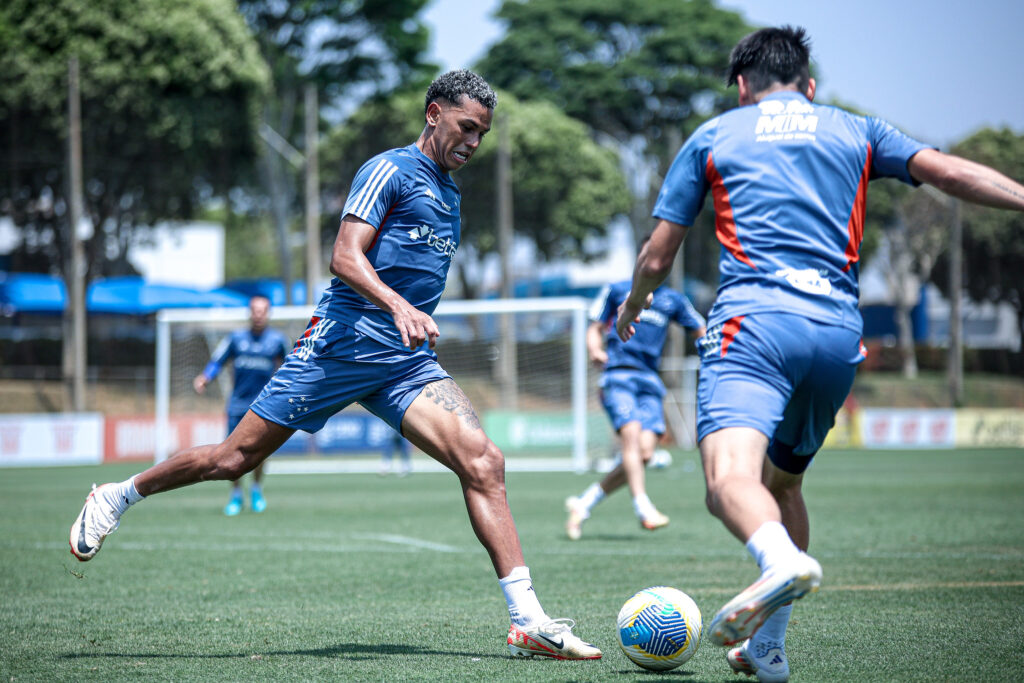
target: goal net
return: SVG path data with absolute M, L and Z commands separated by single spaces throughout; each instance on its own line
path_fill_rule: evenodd
M 613 435 L 599 402 L 598 373 L 588 368 L 585 340 L 589 302 L 581 297 L 441 302 L 434 315 L 442 333 L 435 348 L 442 367 L 455 379 L 473 404 L 489 437 L 503 450 L 510 468 L 525 470 L 584 470 L 613 450 Z M 201 372 L 219 341 L 232 331 L 248 324 L 248 308 L 223 309 L 172 309 L 160 311 L 157 318 L 157 351 L 155 437 L 157 461 L 182 447 L 220 441 L 224 435 L 224 407 L 231 390 L 232 368 L 226 368 L 201 396 L 193 391 L 192 379 Z M 282 455 L 339 456 L 377 455 L 392 433 L 384 423 L 355 404 L 338 414 L 316 436 L 299 432 L 279 451 Z M 295 340 L 303 333 L 313 308 L 304 306 L 280 306 L 272 308 L 270 324 Z

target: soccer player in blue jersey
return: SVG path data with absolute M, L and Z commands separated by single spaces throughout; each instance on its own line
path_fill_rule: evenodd
M 572 633 L 572 619 L 549 619 L 537 598 L 506 497 L 503 454 L 484 432 L 467 396 L 438 363 L 433 348 L 440 332 L 432 316 L 461 240 L 460 193 L 450 175 L 468 162 L 490 128 L 497 97 L 487 83 L 473 72 L 457 70 L 439 76 L 426 91 L 423 132 L 413 144 L 377 155 L 360 168 L 351 186 L 331 258 L 332 280 L 303 336 L 231 434 L 220 444 L 188 449 L 124 482 L 103 485 L 90 494 L 70 533 L 72 552 L 81 560 L 91 560 L 128 506 L 150 495 L 205 480 L 235 480 L 261 463 L 298 429 L 315 433 L 331 415 L 356 401 L 458 475 L 473 530 L 489 554 L 508 605 L 511 624 L 506 641 L 512 655 L 576 659 L 600 659 L 601 651 Z
M 731 53 L 728 82 L 737 86 L 740 107 L 705 122 L 686 142 L 668 171 L 653 212 L 658 224 L 637 259 L 631 292 L 620 309 L 616 327 L 623 341 L 637 333 L 635 322 L 654 290 L 668 274 L 677 251 L 710 190 L 720 248 L 720 286 L 700 350 L 702 362 L 698 392 L 698 438 L 706 480 L 708 509 L 746 546 L 761 568 L 761 578 L 723 606 L 705 630 L 712 643 L 737 646 L 726 653 L 734 671 L 757 675 L 760 681 L 787 681 L 790 674 L 783 642 L 794 600 L 818 588 L 822 575 L 820 564 L 808 555 L 809 523 L 801 488 L 804 472 L 819 449 L 852 385 L 856 367 L 863 358 L 857 279 L 868 181 L 887 176 L 912 184 L 928 183 L 955 197 L 993 207 L 1024 211 L 1024 187 L 991 168 L 940 152 L 910 138 L 883 121 L 814 103 L 815 83 L 809 75 L 809 41 L 802 28 L 765 28 L 742 39 Z
M 666 388 L 659 375 L 661 358 L 671 322 L 677 323 L 699 338 L 705 331 L 705 322 L 683 294 L 664 286 L 655 289 L 650 307 L 641 312 L 635 335 L 627 344 L 619 339 L 614 326 L 616 314 L 631 289 L 631 281 L 627 280 L 604 286 L 592 305 L 586 340 L 590 361 L 603 369 L 600 385 L 602 403 L 620 440 L 621 460 L 599 483 L 595 482 L 580 495 L 566 500 L 567 513 L 566 534 L 573 541 L 582 536 L 582 523 L 590 516 L 592 509 L 608 495 L 628 483 L 634 510 L 643 529 L 654 530 L 669 524 L 669 518 L 658 510 L 647 495 L 644 469 L 653 456 L 659 438 L 665 431 L 663 400 Z
M 250 327 L 233 332 L 219 343 L 204 369 L 193 381 L 194 390 L 200 394 L 204 393 L 208 384 L 216 378 L 227 362 L 233 361 L 233 380 L 232 391 L 227 403 L 227 434 L 232 432 L 290 350 L 291 344 L 284 334 L 268 326 L 271 304 L 265 296 L 252 296 L 249 302 L 250 316 Z M 258 513 L 265 511 L 266 503 L 262 488 L 263 468 L 262 462 L 252 472 L 253 482 L 250 488 L 250 502 L 252 511 Z M 232 482 L 232 492 L 223 513 L 228 516 L 239 515 L 243 506 L 243 491 L 240 479 Z

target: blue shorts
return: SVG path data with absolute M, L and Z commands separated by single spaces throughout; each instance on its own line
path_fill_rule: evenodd
M 770 438 L 769 457 L 779 469 L 795 474 L 803 472 L 821 446 L 851 388 L 857 365 L 865 358 L 859 334 L 849 329 L 815 322 L 802 316 L 782 313 L 760 313 L 732 319 L 709 329 L 707 335 L 698 341 L 701 363 L 698 391 L 698 441 L 714 431 L 729 427 L 751 427 Z
M 611 369 L 604 372 L 600 381 L 602 403 L 617 433 L 627 423 L 636 421 L 640 423 L 642 429 L 661 435 L 665 430 L 663 407 L 664 385 L 657 374 L 647 371 L 628 369 Z
M 298 429 L 312 433 L 322 428 L 327 419 L 352 403 L 358 403 L 383 420 L 400 433 L 404 413 L 426 384 L 451 377 L 438 364 L 436 354 L 425 345 L 415 350 L 393 348 L 336 321 L 314 317 L 305 333 L 250 407 L 252 411 L 265 419 L 291 429 Z

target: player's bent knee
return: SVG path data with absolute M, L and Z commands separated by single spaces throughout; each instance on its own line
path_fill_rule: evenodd
M 263 461 L 251 454 L 237 448 L 230 448 L 223 445 L 214 451 L 209 479 L 222 480 L 237 480 L 258 466 Z
M 458 473 L 465 486 L 474 488 L 485 489 L 495 486 L 504 486 L 505 476 L 505 465 L 503 453 L 492 442 L 488 441 L 478 454 L 465 460 L 462 470 Z

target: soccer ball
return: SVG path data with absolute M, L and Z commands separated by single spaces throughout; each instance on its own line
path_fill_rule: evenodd
M 626 656 L 640 667 L 655 671 L 664 671 L 680 666 L 691 658 L 699 647 L 702 625 L 702 617 L 698 605 L 685 593 L 672 587 L 658 586 L 639 591 L 625 602 L 617 617 L 617 627 L 619 643 Z

